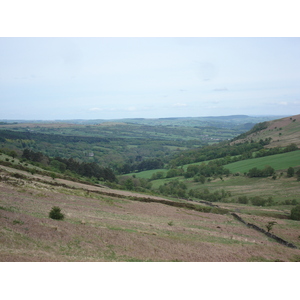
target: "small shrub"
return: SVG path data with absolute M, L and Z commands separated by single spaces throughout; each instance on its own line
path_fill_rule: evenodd
M 269 196 L 267 200 L 266 201 L 266 205 L 270 206 L 274 204 L 274 201 L 272 196 Z
M 49 213 L 49 217 L 52 219 L 59 220 L 63 220 L 64 218 L 64 214 L 61 213 L 61 209 L 59 207 L 55 206 L 54 206 Z
M 22 221 L 18 220 L 14 220 L 13 223 L 14 225 L 17 224 L 23 225 L 25 223 Z
M 267 225 L 265 225 L 267 229 L 268 233 L 269 232 L 271 231 L 273 227 L 277 222 L 273 221 L 270 222 L 269 221 Z
M 287 177 L 289 177 L 289 178 L 294 176 L 295 170 L 293 169 L 295 168 L 289 167 L 287 171 Z

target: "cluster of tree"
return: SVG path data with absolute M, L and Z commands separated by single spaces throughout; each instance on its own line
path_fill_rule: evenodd
M 164 195 L 165 196 L 173 196 L 181 198 L 185 198 L 186 196 L 187 187 L 185 183 L 181 182 L 178 180 L 173 180 L 169 182 L 164 184 L 164 185 L 159 186 L 158 190 L 160 194 Z
M 284 148 L 277 147 L 266 149 L 263 147 L 271 142 L 271 138 L 267 138 L 264 140 L 261 139 L 259 142 L 246 142 L 241 144 L 231 145 L 226 142 L 221 142 L 217 144 L 201 147 L 203 148 L 185 151 L 175 155 L 170 161 L 169 164 L 173 169 L 176 166 L 215 159 L 219 159 L 219 164 L 223 165 L 234 162 L 247 159 L 273 155 L 283 153 L 299 150 L 296 144 L 293 143 Z
M 164 167 L 164 164 L 162 160 L 158 158 L 153 158 L 155 159 L 146 159 L 140 162 L 132 163 L 131 164 L 127 163 L 119 167 L 118 168 L 117 170 L 119 174 L 127 174 L 133 172 L 139 172 L 149 170 L 160 169 Z
M 81 163 L 71 158 L 68 159 L 57 157 L 53 160 L 55 160 L 61 163 L 58 168 L 62 169 L 60 168 L 65 165 L 65 169 L 83 176 L 91 178 L 93 177 L 97 179 L 98 180 L 106 180 L 111 182 L 116 181 L 116 177 L 112 170 L 110 168 L 104 167 L 99 166 L 98 164 L 94 162 L 90 163 L 82 162 Z
M 252 129 L 245 133 L 243 133 L 235 138 L 234 137 L 233 141 L 246 138 L 248 136 L 254 133 L 258 132 L 267 128 L 268 126 L 268 122 L 262 122 L 260 123 L 256 123 L 258 124 L 254 125 Z
M 187 178 L 195 177 L 197 178 L 200 176 L 208 177 L 224 175 L 226 176 L 230 174 L 230 171 L 217 163 L 216 161 L 211 161 L 207 164 L 203 163 L 200 165 L 190 165 L 187 167 L 187 171 L 184 173 L 184 177 Z
M 9 123 L 7 122 L 2 122 L 1 120 L 0 125 L 14 125 L 19 123 L 16 122 Z
M 287 177 L 289 178 L 294 177 L 295 174 L 297 178 L 297 181 L 300 181 L 300 167 L 296 172 L 295 169 L 293 167 L 289 167 L 287 170 Z
M 265 142 L 259 143 L 246 143 L 235 145 L 231 145 L 227 142 L 220 142 L 220 143 L 212 145 L 202 147 L 202 148 L 185 151 L 178 154 L 170 161 L 169 166 L 177 166 L 215 159 L 220 158 L 225 158 L 225 157 L 229 158 L 233 156 L 241 156 L 234 161 L 250 158 L 252 157 L 252 153 L 257 151 L 263 148 Z
M 114 186 L 117 188 L 128 190 L 133 191 L 131 190 L 137 191 L 141 191 L 150 190 L 152 185 L 150 181 L 146 179 L 142 178 L 138 178 L 130 176 L 123 176 L 119 178 L 118 182 L 118 186 Z
M 153 173 L 150 179 L 151 180 L 156 180 L 166 178 L 165 173 L 166 172 L 160 171 Z
M 40 152 L 35 152 L 26 148 L 23 152 L 22 157 L 23 158 L 30 161 L 37 162 L 50 167 L 56 171 L 63 173 L 68 170 L 79 175 L 91 178 L 93 177 L 99 180 L 116 181 L 116 176 L 110 168 L 102 167 L 94 162 L 90 163 L 83 162 L 79 162 L 71 158 L 68 159 L 59 157 L 51 158 L 47 156 Z
M 223 175 L 228 176 L 230 173 L 230 171 L 222 166 L 219 161 L 211 161 L 207 164 L 203 163 L 200 165 L 189 165 L 187 168 L 186 173 L 183 168 L 174 168 L 167 171 L 168 172 L 159 171 L 151 175 L 151 180 L 155 180 L 159 179 L 176 177 L 179 176 L 183 176 L 186 178 L 194 178 L 194 181 L 204 183 L 206 177 L 210 177 L 221 176 Z
M 55 143 L 65 143 L 72 142 L 70 143 L 85 142 L 90 144 L 93 143 L 106 142 L 118 140 L 118 138 L 108 138 L 110 139 L 100 137 L 86 136 L 79 136 L 75 135 L 71 136 L 58 134 L 47 134 L 38 132 L 28 131 L 23 132 L 19 131 L 5 130 L 1 130 L 1 135 L 3 138 L 10 139 L 19 139 L 34 140 L 42 142 Z
M 164 163 L 168 163 L 171 153 L 178 152 L 183 148 L 194 148 L 195 145 L 200 146 L 208 143 L 195 137 L 200 135 L 194 134 L 195 138 L 191 140 L 191 131 L 183 127 L 184 131 L 178 133 L 178 128 L 161 128 L 166 134 L 160 135 L 160 129 L 148 126 L 145 133 L 139 130 L 141 126 L 131 125 L 126 125 L 121 129 L 116 125 L 112 126 L 98 126 L 87 128 L 82 127 L 73 129 L 57 128 L 34 128 L 34 131 L 30 129 L 19 128 L 12 130 L 0 130 L 0 142 L 3 147 L 7 147 L 12 150 L 18 150 L 22 151 L 27 148 L 35 151 L 44 153 L 50 157 L 58 156 L 67 158 L 72 157 L 80 161 L 84 161 L 88 162 L 93 161 L 104 166 L 112 168 L 116 173 L 125 174 L 133 170 L 137 170 L 137 165 L 146 159 L 151 159 L 160 158 Z M 92 158 L 84 153 L 94 152 Z M 138 168 L 141 170 L 149 168 L 141 165 Z M 142 157 L 142 160 L 136 160 L 137 157 Z M 173 137 L 177 131 L 177 138 Z M 151 135 L 148 137 L 147 131 Z M 172 135 L 167 133 L 172 131 Z
M 225 191 L 223 188 L 221 191 L 217 191 L 211 192 L 206 188 L 204 189 L 193 189 L 189 190 L 188 195 L 189 197 L 198 199 L 205 200 L 212 202 L 217 202 L 217 201 L 221 202 L 225 200 L 226 198 L 231 197 L 231 193 L 229 191 Z
M 266 177 L 274 175 L 275 171 L 275 169 L 273 167 L 269 166 L 265 166 L 263 170 L 259 169 L 256 167 L 253 168 L 248 171 L 247 176 L 251 178 L 252 177 Z
M 23 151 L 22 158 L 29 160 L 29 161 L 38 162 L 43 163 L 41 162 L 47 161 L 47 165 L 50 161 L 49 157 L 48 157 L 41 152 L 36 152 L 32 150 L 28 149 L 24 149 Z
M 271 148 L 267 149 L 262 149 L 255 153 L 255 158 L 260 157 L 268 156 L 278 154 L 299 150 L 298 146 L 295 144 L 293 143 L 284 148 L 278 147 Z
M 237 198 L 238 203 L 244 204 L 248 204 L 250 202 L 255 206 L 270 206 L 274 204 L 274 201 L 272 197 L 271 196 L 267 198 L 268 199 L 259 196 L 249 197 L 249 198 L 246 196 L 241 196 Z

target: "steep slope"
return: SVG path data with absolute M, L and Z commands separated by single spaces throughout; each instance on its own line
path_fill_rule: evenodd
M 265 148 L 284 147 L 292 143 L 296 144 L 299 148 L 300 144 L 300 114 L 284 118 L 266 122 L 260 123 L 260 127 L 256 126 L 257 130 L 251 130 L 247 133 L 243 134 L 235 140 L 232 144 L 235 144 L 253 141 L 256 142 L 270 138 L 271 138 L 270 144 L 266 145 Z
M 158 202 L 136 201 L 129 196 L 143 196 L 126 192 L 104 189 L 100 187 L 84 185 L 59 179 L 54 180 L 49 177 L 27 174 L 21 171 L 0 166 L 0 261 L 188 261 L 192 262 L 199 261 L 296 261 L 299 257 L 300 250 L 287 247 L 244 225 L 230 214 L 207 213 L 189 209 L 167 205 Z M 298 238 L 299 234 L 297 226 L 286 219 L 279 219 L 276 234 L 299 246 Z M 59 206 L 65 215 L 65 220 L 59 221 L 48 218 L 48 214 L 52 206 Z M 272 217 L 261 217 L 253 220 L 262 227 L 268 222 L 273 221 Z M 250 215 L 238 214 L 248 222 L 254 223 Z M 154 200 L 160 199 L 149 196 Z

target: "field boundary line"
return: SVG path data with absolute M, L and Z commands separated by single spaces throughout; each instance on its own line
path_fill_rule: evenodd
M 254 224 L 250 223 L 248 223 L 244 220 L 238 215 L 235 213 L 231 213 L 231 215 L 237 219 L 239 221 L 247 226 L 247 227 L 252 228 L 257 231 L 264 233 L 267 236 L 273 239 L 279 243 L 286 246 L 291 248 L 298 249 L 295 245 L 291 243 L 286 241 L 279 237 L 269 232 L 268 232 L 262 228 L 261 228 Z

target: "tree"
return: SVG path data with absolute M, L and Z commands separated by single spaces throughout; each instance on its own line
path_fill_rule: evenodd
M 289 178 L 294 176 L 295 170 L 294 172 L 294 168 L 290 167 L 289 167 L 287 171 L 287 177 L 289 177 Z
M 205 183 L 205 177 L 202 175 L 198 176 L 197 174 L 194 178 L 194 179 L 195 182 L 199 182 L 203 184 Z
M 262 171 L 262 175 L 265 177 L 272 176 L 274 174 L 275 170 L 275 169 L 270 166 L 265 166 L 265 167 Z
M 14 159 L 17 155 L 16 151 L 13 150 L 9 152 L 8 155 L 12 156 Z
M 64 214 L 61 213 L 61 209 L 59 207 L 55 206 L 54 206 L 49 213 L 49 217 L 52 219 L 59 220 L 63 220 L 64 218 Z
M 270 222 L 269 221 L 267 225 L 265 225 L 269 233 L 271 231 L 273 227 L 277 222 L 273 221 Z
M 296 205 L 295 207 L 291 209 L 291 214 L 290 216 L 292 220 L 300 220 L 300 205 Z
M 247 177 L 261 177 L 262 174 L 261 169 L 260 171 L 257 167 L 253 167 L 255 168 L 250 169 L 247 175 L 249 176 Z
M 133 190 L 134 188 L 134 183 L 132 179 L 130 178 L 129 178 L 125 181 L 124 185 L 127 190 Z
M 53 171 L 50 175 L 53 180 L 57 177 L 55 173 Z

